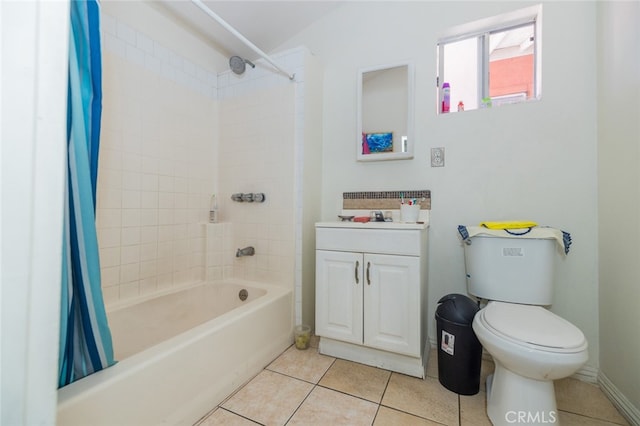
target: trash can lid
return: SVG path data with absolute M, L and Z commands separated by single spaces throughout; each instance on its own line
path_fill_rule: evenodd
M 471 324 L 475 315 L 479 310 L 477 303 L 467 296 L 460 294 L 448 294 L 440 299 L 438 302 L 439 305 L 436 311 L 436 316 L 454 323 L 465 325 Z

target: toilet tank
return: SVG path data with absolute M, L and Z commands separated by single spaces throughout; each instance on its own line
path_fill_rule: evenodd
M 464 250 L 468 292 L 477 297 L 491 300 L 536 305 L 551 305 L 553 296 L 553 280 L 554 264 L 556 253 L 556 243 L 554 239 L 509 238 L 490 236 L 473 236 L 470 244 L 466 244 Z

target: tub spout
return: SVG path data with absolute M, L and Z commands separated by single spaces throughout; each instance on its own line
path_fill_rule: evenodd
M 249 256 L 253 256 L 255 254 L 255 250 L 253 246 L 249 246 L 241 249 L 237 249 L 236 256 L 237 257 Z

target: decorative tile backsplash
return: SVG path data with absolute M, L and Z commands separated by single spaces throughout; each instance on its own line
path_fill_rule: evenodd
M 430 190 L 407 190 L 405 191 L 377 191 L 343 192 L 343 209 L 359 209 L 370 210 L 393 209 L 398 209 L 403 196 L 405 200 L 414 199 L 418 199 L 422 210 L 431 210 L 431 195 Z

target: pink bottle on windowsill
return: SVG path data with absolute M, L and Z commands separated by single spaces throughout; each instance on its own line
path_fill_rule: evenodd
M 449 113 L 450 111 L 450 87 L 449 83 L 445 82 L 442 87 L 443 92 L 442 93 L 442 107 L 441 112 L 444 113 Z

